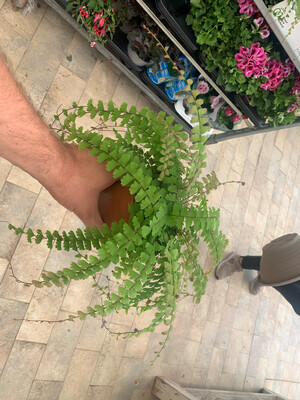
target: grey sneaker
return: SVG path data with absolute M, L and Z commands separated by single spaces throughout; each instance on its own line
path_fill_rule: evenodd
M 250 284 L 250 289 L 249 287 L 250 292 L 252 295 L 256 295 L 260 293 L 262 288 L 264 285 L 264 284 L 260 282 L 259 278 L 259 274 Z
M 218 264 L 215 270 L 215 275 L 217 279 L 223 279 L 232 275 L 236 272 L 240 272 L 243 270 L 241 265 L 239 261 L 240 255 L 237 254 L 232 252 L 224 259 Z

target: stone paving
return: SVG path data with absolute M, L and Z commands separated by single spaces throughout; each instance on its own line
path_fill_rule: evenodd
M 0 398 L 6 400 L 84 400 L 152 400 L 151 389 L 155 375 L 167 376 L 185 386 L 254 391 L 266 386 L 291 400 L 300 398 L 300 318 L 294 314 L 289 304 L 272 288 L 264 288 L 261 295 L 251 296 L 248 289 L 249 281 L 254 275 L 250 272 L 237 274 L 224 281 L 217 281 L 211 275 L 206 293 L 200 305 L 194 305 L 188 300 L 180 303 L 172 337 L 158 362 L 143 375 L 139 385 L 135 386 L 135 379 L 148 367 L 161 338 L 157 332 L 129 340 L 117 340 L 101 328 L 102 320 L 90 319 L 83 322 L 55 324 L 39 324 L 27 322 L 21 319 L 61 319 L 97 301 L 91 281 L 73 282 L 66 288 L 53 287 L 41 290 L 23 286 L 15 281 L 9 268 L 10 261 L 18 278 L 27 281 L 38 278 L 42 270 L 52 271 L 69 264 L 73 254 L 61 254 L 49 250 L 44 246 L 33 247 L 7 230 L 6 220 L 16 225 L 55 229 L 70 229 L 83 225 L 76 217 L 59 205 L 37 181 L 1 158 L 0 160 Z M 111 63 L 93 49 L 53 11 L 42 2 L 34 14 L 25 18 L 12 10 L 9 1 L 0 0 L 0 45 L 10 61 L 17 79 L 47 122 L 52 122 L 52 116 L 60 106 L 67 107 L 74 101 L 86 102 L 89 98 L 112 100 L 119 104 L 124 100 L 139 107 L 149 104 L 147 98 Z M 208 148 L 208 170 L 215 169 L 221 181 L 242 179 L 247 185 L 241 186 L 234 184 L 223 186 L 211 195 L 211 203 L 221 208 L 222 227 L 229 239 L 228 251 L 236 250 L 242 254 L 259 254 L 263 245 L 278 235 L 300 230 L 300 133 L 298 128 L 224 142 Z M 143 326 L 149 316 L 138 317 L 133 313 L 119 313 L 111 318 L 110 325 L 115 331 Z M 207 268 L 211 264 L 204 249 L 200 258 Z

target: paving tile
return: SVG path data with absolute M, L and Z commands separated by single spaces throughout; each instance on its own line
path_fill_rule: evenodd
M 59 398 L 60 400 L 75 399 L 84 399 L 87 393 L 89 385 L 90 380 L 94 371 L 98 356 L 97 352 L 86 351 L 77 349 L 75 351 L 68 370 Z
M 6 160 L 0 157 L 0 193 L 2 189 L 6 179 L 12 167 L 12 164 Z
M 245 219 L 244 221 L 248 226 L 253 227 L 254 227 L 255 222 L 261 198 L 261 192 L 256 189 L 253 186 L 250 193 L 250 198 L 249 198 L 247 210 L 245 215 Z
M 289 167 L 290 163 L 290 159 L 292 151 L 293 146 L 290 142 L 286 140 L 284 144 L 284 148 L 283 150 L 282 157 L 279 168 L 285 174 L 289 173 L 288 172 Z
M 26 314 L 24 318 L 31 320 L 44 320 L 55 321 L 66 291 L 66 287 L 57 287 L 53 285 L 52 287 L 36 288 L 32 297 Z M 16 340 L 22 340 L 41 343 L 47 343 L 54 325 L 46 322 L 44 323 L 37 322 L 23 321 Z
M 59 228 L 62 221 L 67 210 L 57 202 L 49 193 L 44 187 L 42 189 L 27 222 L 27 226 L 33 229 L 50 230 L 54 230 Z
M 98 59 L 87 83 L 86 87 L 80 100 L 80 104 L 85 105 L 89 99 L 94 99 L 96 103 L 100 99 L 106 104 L 112 97 L 116 87 L 119 80 L 119 75 L 112 69 L 108 63 L 103 60 Z
M 8 400 L 15 400 L 26 399 L 31 387 L 33 380 L 44 350 L 44 345 L 42 344 L 16 341 L 14 344 L 0 379 L 0 398 Z
M 9 261 L 8 260 L 4 258 L 0 258 L 0 285 L 3 278 L 9 264 Z
M 231 222 L 228 231 L 229 234 L 234 237 L 239 237 L 241 232 L 242 226 L 245 218 L 246 210 L 247 212 L 248 203 L 244 200 L 237 196 L 232 213 Z
M 19 85 L 21 87 L 27 98 L 36 110 L 38 110 L 47 92 L 46 89 L 45 89 L 41 87 L 33 81 L 27 76 L 24 75 L 17 71 L 16 70 L 15 77 L 15 78 Z
M 62 381 L 64 380 L 68 370 L 80 332 L 82 325 L 82 321 L 75 320 L 77 322 L 64 322 L 55 324 L 52 331 L 39 366 L 36 376 L 36 380 L 45 380 Z M 69 313 L 60 312 L 57 319 L 63 319 L 68 318 Z
M 126 347 L 126 340 L 121 337 L 118 339 L 112 335 L 107 335 L 104 342 L 103 346 L 104 352 L 101 352 L 91 381 L 91 385 L 113 386 L 116 382 L 118 371 L 121 364 L 123 354 Z M 114 324 L 110 324 L 109 329 L 116 331 L 120 331 L 125 327 L 123 326 Z
M 0 32 L 1 46 L 1 50 L 5 55 L 8 61 L 8 65 L 12 67 L 13 70 L 15 70 L 23 56 L 29 43 L 28 39 L 22 36 L 15 31 L 13 26 L 4 20 L 3 16 L 0 12 L 1 18 Z
M 93 288 L 94 280 L 90 277 L 85 280 L 71 280 L 61 307 L 62 310 L 74 313 L 76 313 L 78 310 L 85 311 L 90 303 L 96 288 Z
M 8 230 L 8 223 L 11 223 L 16 226 L 24 227 L 29 215 L 36 200 L 36 194 L 10 183 L 6 182 L 0 194 L 0 234 L 1 238 L 0 247 L 0 257 L 4 257 L 11 258 L 16 245 L 20 237 L 16 236 L 14 232 Z
M 0 298 L 0 313 L 1 317 L 0 322 L 0 376 L 9 355 L 10 351 L 13 346 L 16 337 L 21 324 L 21 320 L 24 316 L 27 308 L 27 304 L 20 302 Z
M 233 183 L 226 183 L 222 199 L 222 206 L 230 212 L 232 213 L 234 208 L 235 202 L 239 188 L 240 184 L 235 182 Z M 233 181 L 241 181 L 241 174 L 240 174 L 236 172 L 231 169 L 229 172 L 227 179 L 228 182 Z
M 290 202 L 290 200 L 288 196 L 284 193 L 283 192 L 277 220 L 277 225 L 283 228 L 284 229 L 286 225 L 287 216 L 289 208 Z
M 247 374 L 246 372 L 247 377 L 256 377 L 257 366 L 260 358 L 263 341 L 262 337 L 258 335 L 254 335 L 252 344 L 251 349 L 248 366 L 247 369 Z
M 47 8 L 47 6 L 45 3 L 41 2 L 39 7 L 35 9 L 34 13 L 30 14 L 25 17 L 21 12 L 15 12 L 12 8 L 10 1 L 6 1 L 2 8 L 0 13 L 2 17 L 1 18 L 2 21 L 3 19 L 12 25 L 17 33 L 22 36 L 28 40 L 31 40 L 40 23 Z
M 140 389 L 135 389 L 132 396 L 131 400 L 156 400 L 156 397 L 149 392 L 148 390 Z
M 215 344 L 216 347 L 222 349 L 227 349 L 228 347 L 235 315 L 235 311 L 236 307 L 225 303 L 224 306 L 221 318 L 219 325 L 217 334 Z
M 247 202 L 248 202 L 252 185 L 255 173 L 255 167 L 247 160 L 246 160 L 244 169 L 241 177 L 241 181 L 246 183 L 244 184 L 246 185 L 240 185 L 239 188 L 238 193 L 238 197 Z
M 277 174 L 279 169 L 280 161 L 282 157 L 282 152 L 278 149 L 275 147 L 271 155 L 270 161 L 267 172 L 266 177 L 273 182 L 277 181 L 276 180 Z
M 108 386 L 101 386 L 91 385 L 93 386 L 89 386 L 89 387 L 85 400 L 109 400 L 111 399 L 111 395 L 113 388 L 114 387 Z
M 264 135 L 253 135 L 251 139 L 250 146 L 249 146 L 247 158 L 250 163 L 255 166 L 256 166 L 262 145 L 264 137 Z
M 243 137 L 245 138 L 241 138 L 237 139 L 235 146 L 236 150 L 233 158 L 231 168 L 236 172 L 241 175 L 244 169 L 246 162 L 250 139 L 247 137 Z
M 288 169 L 284 191 L 288 196 L 290 198 L 292 198 L 294 188 L 294 183 L 296 175 L 296 167 L 290 164 Z
M 32 385 L 28 398 L 28 400 L 56 400 L 60 397 L 59 396 L 62 386 L 62 382 L 43 381 L 39 381 L 35 380 Z
M 150 109 L 148 110 L 152 110 L 157 113 L 159 112 L 159 108 L 144 94 L 140 92 L 137 99 L 136 106 L 138 111 L 146 107 Z
M 267 221 L 267 216 L 263 214 L 258 211 L 257 214 L 255 222 L 253 234 L 251 243 L 250 245 L 252 249 L 257 253 L 255 254 L 260 254 L 262 247 L 263 240 Z
M 286 136 L 287 131 L 285 130 L 279 130 L 276 135 L 276 139 L 275 144 L 277 148 L 281 151 L 285 150 L 284 149 L 284 147 Z
M 37 194 L 39 193 L 41 188 L 41 184 L 35 179 L 31 176 L 19 168 L 15 166 L 13 166 L 7 178 L 7 181 L 30 191 Z
M 204 388 L 206 382 L 208 369 L 206 368 L 201 369 L 197 368 L 194 368 L 193 371 L 191 382 L 191 387 L 195 387 Z
M 189 332 L 187 336 L 188 339 L 191 340 L 200 342 L 201 341 L 205 325 L 205 322 L 211 299 L 211 296 L 209 296 L 205 294 L 206 295 L 203 295 L 200 303 L 199 304 L 195 304 L 191 318 L 190 324 L 190 328 Z
M 139 359 L 123 357 L 118 372 L 116 379 L 117 384 L 115 385 L 122 387 L 128 387 L 132 389 L 134 389 L 137 380 L 140 376 L 142 372 L 143 362 L 143 360 Z
M 215 388 L 216 383 L 220 378 L 222 374 L 222 371 L 225 358 L 226 350 L 222 349 L 214 348 L 212 355 L 205 386 L 207 388 Z
M 84 80 L 83 80 L 63 66 L 60 65 L 48 91 L 40 108 L 40 112 L 44 121 L 49 124 L 54 123 L 54 115 L 59 113 L 63 109 L 70 108 L 73 102 L 78 102 L 81 96 L 86 84 Z
M 21 61 L 18 67 L 18 72 L 32 80 L 41 88 L 48 91 L 59 67 L 62 58 L 73 36 L 73 29 L 63 20 L 61 28 L 49 21 L 49 19 L 44 18 L 40 24 Z
M 214 348 L 215 341 L 218 329 L 218 324 L 214 323 L 215 322 L 206 321 L 204 331 L 202 336 L 201 345 L 199 349 L 195 363 L 195 367 L 199 369 L 207 368 L 207 366 L 210 362 Z
M 279 206 L 281 206 L 280 205 L 282 194 L 284 190 L 286 180 L 286 176 L 280 169 L 277 175 L 276 184 L 274 187 L 274 189 L 272 197 L 272 201 Z
M 115 385 L 111 396 L 111 400 L 130 400 L 132 399 L 133 391 L 134 389 L 130 387 L 125 387 L 117 385 Z
M 258 163 L 256 167 L 256 171 L 253 182 L 253 187 L 254 187 L 262 192 L 263 192 L 266 179 L 266 176 L 270 162 L 270 160 L 269 156 L 263 156 L 262 153 L 259 157 Z
M 116 106 L 120 106 L 124 101 L 124 98 L 129 107 L 133 106 L 131 105 L 136 105 L 140 92 L 137 88 L 132 82 L 129 78 L 122 74 L 120 78 L 113 94 L 112 100 Z
M 62 65 L 72 72 L 78 77 L 86 82 L 88 80 L 96 62 L 99 53 L 95 48 L 91 48 L 88 42 L 80 33 L 76 32 L 68 48 L 66 49 L 65 56 L 62 61 Z
M 232 389 L 238 391 L 243 391 L 244 387 L 244 383 L 246 375 L 246 372 L 249 360 L 249 355 L 247 354 L 240 353 L 237 358 L 236 371 L 233 378 Z
M 269 213 L 271 201 L 274 189 L 274 184 L 271 180 L 267 179 L 266 179 L 264 184 L 263 195 L 262 195 L 259 207 L 259 212 L 263 214 L 264 216 L 268 218 L 269 217 Z
M 229 172 L 235 152 L 235 148 L 228 142 L 223 142 L 221 146 L 221 151 L 222 157 L 219 157 L 216 165 L 215 170 L 219 179 L 221 182 L 225 182 L 227 180 Z
M 125 357 L 137 359 L 143 359 L 144 356 L 146 351 L 150 336 L 150 333 L 144 333 L 138 337 L 133 337 L 128 339 L 127 342 L 125 350 L 123 356 Z

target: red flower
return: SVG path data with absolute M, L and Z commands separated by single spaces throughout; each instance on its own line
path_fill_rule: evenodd
M 84 6 L 83 7 L 79 7 L 79 11 L 81 16 L 87 18 L 88 18 L 88 14 L 86 10 L 88 9 Z
M 227 106 L 224 111 L 226 115 L 230 116 L 234 114 L 234 111 L 231 107 Z
M 240 120 L 240 116 L 237 114 L 233 115 L 232 116 L 232 121 L 234 122 L 238 122 Z

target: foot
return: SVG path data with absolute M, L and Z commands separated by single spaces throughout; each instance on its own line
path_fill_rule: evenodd
M 252 295 L 256 295 L 260 293 L 264 285 L 259 281 L 259 276 L 257 276 L 250 284 L 250 292 Z
M 236 272 L 240 272 L 243 270 L 241 265 L 240 262 L 240 257 L 241 256 L 236 253 L 230 253 L 229 255 L 218 264 L 216 268 L 215 273 L 216 278 L 220 280 L 232 275 Z

